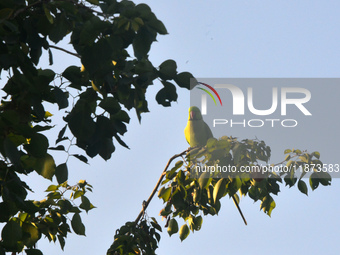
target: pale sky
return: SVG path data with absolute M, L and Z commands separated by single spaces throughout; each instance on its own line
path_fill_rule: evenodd
M 243 1 L 219 0 L 206 1 L 152 0 L 146 2 L 168 29 L 169 35 L 160 37 L 151 50 L 150 58 L 155 66 L 167 59 L 175 59 L 179 71 L 189 71 L 197 77 L 208 78 L 282 78 L 316 78 L 339 77 L 340 57 L 340 34 L 339 1 L 275 1 L 263 0 Z M 186 122 L 190 99 L 188 90 L 178 89 L 178 102 L 166 109 L 157 104 L 153 96 L 162 86 L 158 82 L 149 91 L 149 105 L 150 113 L 142 115 L 141 126 L 132 110 L 129 116 L 133 117 L 123 140 L 130 146 L 130 151 L 117 144 L 116 151 L 107 163 L 100 158 L 91 160 L 88 166 L 74 159 L 69 161 L 69 182 L 73 183 L 85 178 L 94 188 L 94 192 L 88 195 L 91 201 L 97 208 L 81 216 L 86 228 L 86 237 L 69 234 L 63 254 L 104 254 L 112 243 L 115 230 L 128 221 L 134 221 L 142 207 L 142 201 L 148 198 L 169 158 L 188 147 L 183 132 Z M 226 197 L 222 201 L 222 207 L 218 216 L 204 216 L 202 229 L 181 242 L 177 234 L 169 237 L 164 227 L 157 254 L 228 254 L 247 253 L 267 255 L 272 254 L 338 254 L 338 244 L 340 224 L 339 218 L 340 208 L 338 195 L 340 190 L 339 180 L 333 179 L 331 187 L 319 187 L 314 193 L 310 189 L 308 197 L 298 191 L 297 186 L 289 189 L 281 185 L 281 191 L 275 199 L 276 205 L 270 218 L 261 211 L 259 202 L 255 203 L 247 197 L 242 199 L 240 204 L 249 226 L 244 225 L 232 201 Z M 284 159 L 283 150 L 291 147 L 313 151 L 319 150 L 324 163 L 340 163 L 338 141 L 339 122 L 337 118 L 339 89 L 329 92 L 332 98 L 322 97 L 324 91 L 321 86 L 312 88 L 321 99 L 312 105 L 315 112 L 319 105 L 331 111 L 318 113 L 318 128 L 308 128 L 291 133 L 288 138 L 276 131 L 255 133 L 239 130 L 229 135 L 252 139 L 256 136 L 272 147 L 272 163 Z M 71 64 L 80 65 L 79 60 L 54 51 L 55 66 L 60 70 Z M 47 240 L 38 243 L 38 248 L 48 255 L 62 254 L 58 244 L 49 244 Z M 158 214 L 162 207 L 162 203 L 156 196 L 147 211 L 148 216 L 155 216 L 161 225 L 165 225 Z M 51 183 L 38 177 L 34 188 L 43 190 Z M 65 160 L 64 155 L 57 154 L 58 164 Z M 38 190 L 34 196 L 42 198 Z M 65 125 L 59 121 L 59 129 Z M 52 114 L 58 112 L 51 109 Z

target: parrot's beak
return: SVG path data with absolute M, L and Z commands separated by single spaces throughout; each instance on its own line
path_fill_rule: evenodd
M 193 120 L 195 119 L 195 113 L 196 112 L 192 111 L 190 113 L 190 119 Z

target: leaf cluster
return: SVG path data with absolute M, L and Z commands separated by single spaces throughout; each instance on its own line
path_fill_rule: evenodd
M 157 67 L 149 59 L 149 54 L 152 44 L 156 41 L 158 36 L 167 34 L 166 28 L 146 4 L 135 4 L 131 1 L 103 0 L 59 0 L 55 1 L 35 0 L 0 0 L 0 73 L 3 82 L 2 89 L 6 94 L 1 100 L 0 111 L 0 172 L 1 220 L 9 225 L 5 225 L 3 240 L 8 240 L 0 243 L 0 255 L 4 251 L 18 252 L 25 247 L 33 247 L 32 241 L 26 242 L 29 231 L 21 230 L 26 223 L 40 235 L 46 235 L 52 241 L 59 240 L 62 246 L 68 230 L 66 220 L 68 211 L 59 204 L 65 203 L 58 191 L 62 184 L 67 181 L 69 171 L 67 164 L 69 157 L 74 157 L 85 163 L 91 158 L 99 156 L 106 160 L 110 159 L 118 144 L 128 148 L 122 137 L 126 133 L 130 117 L 128 111 L 134 110 L 141 121 L 141 114 L 149 111 L 146 96 L 147 88 L 157 82 L 161 86 L 155 98 L 158 103 L 164 106 L 170 106 L 177 98 L 176 86 L 189 89 L 191 74 L 187 72 L 178 72 L 176 61 L 167 59 Z M 20 174 L 30 175 L 33 171 L 50 180 L 56 177 L 58 184 L 47 203 L 37 203 L 27 200 L 27 195 L 31 190 L 27 184 L 20 179 Z M 67 54 L 80 59 L 80 66 L 65 66 L 61 74 L 52 69 L 38 68 L 44 51 L 48 54 L 49 65 L 54 65 L 54 54 Z M 53 146 L 45 131 L 56 132 L 56 127 L 51 124 L 55 116 L 46 109 L 51 104 L 58 106 L 59 111 L 65 111 L 63 118 L 65 125 L 59 132 L 57 140 Z M 71 208 L 73 215 L 71 225 L 76 234 L 84 234 L 84 228 L 78 212 Z M 55 151 L 64 152 L 66 160 L 57 166 L 53 155 Z M 88 211 L 91 205 L 85 195 L 81 194 L 81 208 Z M 40 211 L 46 214 L 39 223 L 34 221 Z M 71 153 L 70 148 L 76 147 L 85 153 Z M 40 254 L 39 250 L 29 249 L 26 254 Z M 43 222 L 47 213 L 52 220 Z M 65 40 L 69 40 L 69 47 L 63 47 Z M 58 231 L 61 225 L 65 226 L 62 232 Z M 78 197 L 79 191 L 74 191 L 74 196 Z M 13 231 L 18 236 L 10 236 Z
M 284 182 L 290 187 L 294 186 L 298 179 L 298 188 L 302 193 L 307 194 L 307 186 L 302 179 L 306 174 L 299 175 L 299 168 L 292 168 L 288 171 L 281 171 L 284 165 L 296 164 L 298 166 L 303 166 L 308 163 L 313 164 L 320 163 L 318 152 L 309 153 L 298 150 L 286 150 L 285 153 L 290 153 L 289 157 L 279 164 L 278 171 L 272 171 L 268 162 L 271 155 L 271 149 L 262 141 L 245 139 L 240 141 L 233 137 L 222 137 L 218 140 L 213 138 L 208 140 L 207 145 L 203 147 L 193 148 L 187 153 L 185 161 L 178 161 L 173 168 L 167 171 L 158 195 L 166 205 L 159 214 L 167 220 L 168 232 L 170 236 L 178 232 L 181 240 L 185 239 L 190 233 L 202 229 L 202 215 L 217 215 L 221 207 L 222 198 L 228 195 L 238 204 L 240 196 L 248 196 L 255 201 L 260 201 L 260 209 L 270 216 L 276 205 L 274 198 L 280 191 L 280 183 Z M 310 186 L 314 190 L 318 184 L 330 185 L 331 178 L 327 172 L 318 173 L 314 170 L 310 176 Z M 181 218 L 186 222 L 179 228 L 176 218 Z M 220 170 L 225 166 L 225 171 Z
M 81 235 L 85 235 L 85 227 L 81 220 L 80 214 L 83 210 L 87 212 L 95 207 L 84 194 L 88 191 L 92 191 L 92 186 L 85 181 L 81 181 L 73 186 L 68 185 L 67 182 L 57 185 L 51 185 L 46 189 L 47 194 L 46 198 L 40 201 L 25 200 L 18 198 L 15 202 L 11 199 L 2 198 L 4 201 L 0 203 L 0 221 L 6 223 L 2 230 L 1 235 L 2 240 L 0 244 L 0 253 L 5 255 L 5 251 L 20 252 L 25 248 L 26 254 L 42 254 L 40 250 L 35 249 L 36 244 L 43 236 L 47 237 L 50 242 L 54 242 L 58 241 L 62 249 L 64 249 L 66 235 L 71 232 L 71 227 L 76 234 Z M 80 198 L 81 201 L 78 206 L 74 201 Z M 69 193 L 71 194 L 69 199 L 64 196 Z M 73 215 L 71 219 L 69 215 Z
M 156 254 L 155 251 L 158 247 L 158 244 L 160 240 L 160 236 L 159 232 L 163 231 L 158 223 L 154 217 L 152 217 L 151 220 L 143 219 L 137 224 L 134 222 L 128 222 L 123 226 L 120 229 L 116 230 L 116 233 L 114 237 L 115 241 L 108 250 L 107 255 L 123 254 L 127 254 L 131 255 L 136 254 Z
M 319 167 L 322 163 L 318 152 L 309 153 L 305 151 L 287 149 L 285 159 L 276 165 L 269 165 L 271 150 L 264 141 L 245 139 L 240 141 L 236 138 L 224 136 L 219 139 L 212 138 L 208 140 L 206 146 L 194 147 L 187 150 L 170 158 L 154 190 L 145 204 L 141 213 L 145 215 L 147 207 L 157 189 L 159 198 L 163 200 L 164 206 L 159 215 L 166 220 L 165 226 L 169 235 L 178 233 L 181 241 L 185 240 L 191 232 L 197 231 L 202 228 L 203 216 L 210 215 L 218 215 L 224 197 L 228 196 L 233 199 L 243 217 L 238 205 L 240 201 L 240 196 L 248 196 L 255 201 L 260 201 L 260 209 L 270 216 L 276 205 L 274 198 L 280 191 L 280 183 L 285 182 L 286 186 L 293 187 L 297 182 L 298 190 L 307 195 L 307 186 L 303 180 L 309 174 L 310 185 L 313 190 L 317 188 L 319 183 L 325 186 L 330 185 L 332 177 L 325 171 L 320 171 Z M 141 228 L 139 224 L 140 218 L 139 215 L 134 223 L 129 222 L 118 231 L 114 241 L 107 254 L 141 254 L 141 249 L 137 249 L 139 242 Z M 182 156 L 182 160 L 177 161 L 172 168 L 168 168 L 172 161 Z M 143 240 L 154 240 L 153 233 L 148 238 L 143 236 Z M 150 254 L 154 254 L 157 247 L 155 244 L 152 249 Z M 157 230 L 161 231 L 160 225 L 152 225 Z M 185 222 L 179 227 L 180 217 Z M 156 238 L 159 243 L 160 236 L 158 234 Z M 228 170 L 222 171 L 224 165 Z M 196 169 L 205 169 L 200 172 Z M 306 173 L 307 168 L 311 173 Z M 293 165 L 298 167 L 288 167 Z

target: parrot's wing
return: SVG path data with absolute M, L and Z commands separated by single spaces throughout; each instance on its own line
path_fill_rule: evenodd
M 190 146 L 190 133 L 191 125 L 191 121 L 188 120 L 187 124 L 184 130 L 184 132 L 186 140 Z
M 185 137 L 187 141 L 191 147 L 194 147 L 198 145 L 202 146 L 206 145 L 206 143 L 208 139 L 213 137 L 211 130 L 207 124 L 202 120 L 196 120 L 194 121 L 188 120 L 187 126 L 184 130 Z

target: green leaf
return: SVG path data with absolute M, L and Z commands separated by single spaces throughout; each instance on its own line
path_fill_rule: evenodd
M 200 216 L 194 218 L 195 229 L 196 231 L 200 230 L 202 226 L 203 220 L 202 216 L 198 215 Z
M 264 212 L 266 212 L 268 216 L 272 216 L 271 215 L 272 210 L 276 207 L 275 201 L 273 199 L 270 195 L 268 195 L 264 197 L 261 204 L 261 210 L 262 208 Z
M 54 191 L 58 190 L 58 185 L 51 185 L 44 191 L 46 192 L 50 191 Z
M 151 16 L 152 14 L 151 8 L 146 4 L 142 3 L 137 5 L 136 4 L 135 10 L 139 12 L 140 13 L 142 17 L 147 18 Z
M 300 191 L 301 192 L 307 195 L 308 197 L 308 189 L 306 184 L 303 180 L 299 180 L 298 183 L 298 188 Z
M 67 139 L 67 137 L 64 137 L 65 132 L 67 127 L 67 123 L 59 132 L 58 137 L 56 141 L 56 144 L 63 140 Z
M 203 190 L 207 188 L 210 184 L 212 180 L 212 178 L 210 178 L 210 171 L 209 173 L 208 171 L 204 173 L 199 177 L 198 182 L 200 189 Z
M 91 136 L 94 134 L 96 126 L 91 116 L 92 112 L 91 108 L 87 101 L 84 99 L 79 99 L 77 102 L 76 106 L 72 109 L 71 113 L 66 117 L 69 127 L 71 131 L 78 139 L 86 141 L 90 140 Z
M 45 178 L 51 180 L 54 175 L 55 171 L 55 163 L 53 158 L 50 154 L 46 154 L 45 157 L 41 158 L 37 158 L 36 161 L 35 168 L 36 172 Z
M 284 160 L 285 161 L 287 161 L 291 159 L 291 158 L 290 154 L 287 154 Z
M 190 89 L 190 83 L 191 79 L 194 79 L 193 75 L 191 73 L 187 72 L 182 72 L 178 74 L 177 74 L 174 79 L 176 83 L 177 83 L 179 87 Z
M 73 85 L 72 87 L 76 87 L 80 88 L 81 86 L 82 72 L 81 74 L 80 67 L 76 66 L 70 66 L 65 69 L 65 70 L 62 74 L 62 76 L 69 80 Z
M 179 236 L 181 241 L 185 240 L 188 236 L 190 232 L 189 227 L 185 224 L 183 225 L 182 225 L 179 231 Z
M 115 150 L 115 146 L 113 144 L 112 138 L 107 138 L 103 139 L 100 145 L 101 146 L 100 149 L 99 154 L 104 160 L 108 160 L 110 159 L 112 154 Z
M 168 34 L 167 30 L 163 23 L 161 23 L 163 22 L 157 19 L 153 19 L 152 21 L 148 22 L 148 25 L 157 31 L 158 33 L 163 35 Z
M 168 226 L 167 231 L 170 236 L 173 234 L 177 233 L 179 228 L 178 229 L 178 224 L 176 220 L 177 219 L 171 218 L 173 219 L 170 219 Z
M 58 237 L 58 240 L 60 244 L 62 250 L 64 250 L 65 245 L 66 243 L 64 237 L 60 235 L 56 236 Z
M 176 91 L 176 87 L 171 83 L 170 82 L 162 81 L 162 82 L 164 86 L 156 95 L 156 101 L 160 104 L 166 107 L 171 106 L 171 102 L 176 101 L 177 101 L 178 96 Z
M 68 107 L 68 94 L 67 92 L 63 92 L 59 87 L 54 87 L 54 90 L 53 90 L 56 101 L 59 107 L 59 110 L 63 109 L 67 107 Z
M 39 42 L 35 45 L 34 49 L 32 46 L 30 49 L 30 53 L 31 61 L 36 65 L 38 65 L 40 58 L 42 54 L 41 42 L 39 39 Z
M 117 135 L 114 135 L 114 136 L 118 142 L 119 144 L 128 149 L 129 149 L 128 145 Z
M 63 145 L 59 145 L 56 147 L 50 147 L 47 149 L 51 150 L 64 151 L 65 151 L 65 147 Z
M 40 250 L 36 249 L 25 249 L 26 254 L 29 255 L 43 255 L 43 254 Z
M 316 172 L 315 172 L 311 174 L 309 178 L 309 182 L 310 186 L 312 189 L 313 190 L 315 190 L 319 185 L 320 181 Z
M 79 206 L 80 208 L 85 210 L 87 212 L 92 209 L 96 207 L 92 205 L 87 197 L 83 195 L 82 197 L 81 195 L 81 201 L 82 201 L 80 205 Z
M 242 184 L 242 182 L 239 176 L 235 176 L 237 177 L 233 178 L 231 182 L 229 182 L 228 186 L 228 190 L 230 195 L 234 194 L 241 188 Z
M 48 49 L 49 63 L 49 65 L 53 65 L 53 55 L 50 49 Z
M 181 210 L 183 208 L 187 207 L 187 203 L 184 200 L 184 198 L 185 194 L 181 193 L 180 188 L 178 188 L 172 193 L 171 200 L 171 201 L 173 205 L 176 209 Z
M 163 187 L 159 190 L 158 197 L 163 199 L 164 202 L 166 202 L 169 200 L 171 193 L 171 189 L 173 188 L 169 187 L 167 188 Z
M 77 154 L 73 154 L 69 155 L 72 156 L 78 159 L 87 164 L 88 162 L 88 160 L 85 156 Z
M 82 222 L 79 213 L 75 213 L 72 218 L 71 223 L 72 228 L 76 234 L 80 235 L 84 235 L 85 237 L 85 227 Z
M 58 165 L 55 170 L 55 174 L 58 182 L 59 184 L 63 183 L 68 180 L 68 171 L 67 164 L 65 163 L 61 163 L 63 164 Z
M 72 209 L 72 205 L 70 201 L 65 199 L 61 199 L 63 200 L 59 200 L 57 204 L 60 206 L 60 213 L 65 214 L 66 214 Z
M 1 234 L 2 240 L 2 244 L 5 246 L 11 247 L 11 248 L 15 247 L 16 243 L 21 240 L 22 236 L 22 230 L 19 223 L 15 221 L 11 220 L 3 227 Z
M 5 201 L 0 203 L 0 222 L 8 222 L 11 217 L 17 213 L 19 209 L 17 207 L 13 201 Z
M 174 167 L 169 171 L 171 171 L 175 170 L 175 171 L 180 168 L 181 168 L 184 162 L 181 160 L 180 160 L 176 162 Z
M 99 106 L 111 114 L 116 114 L 121 108 L 120 104 L 118 102 L 115 98 L 111 97 L 107 97 L 100 102 Z
M 290 149 L 286 149 L 284 152 L 284 154 L 288 154 L 289 153 L 293 151 Z
M 54 24 L 50 28 L 48 36 L 50 40 L 56 44 L 61 40 L 69 33 L 72 28 L 72 26 L 69 22 L 69 17 L 66 16 L 68 15 L 57 15 L 57 17 L 58 18 L 54 19 Z M 61 6 L 62 4 L 63 6 L 62 2 L 59 2 Z M 64 1 L 64 5 L 67 5 L 66 1 L 65 3 Z
M 331 185 L 331 181 L 332 179 L 329 173 L 321 171 L 321 172 L 318 173 L 319 180 L 322 185 L 325 186 Z
M 221 178 L 216 184 L 214 187 L 213 196 L 214 203 L 224 196 L 224 195 L 226 191 L 226 180 L 223 178 Z
M 30 141 L 29 144 L 25 145 L 25 149 L 31 154 L 36 157 L 43 157 L 46 155 L 49 144 L 48 139 L 43 135 L 39 133 L 36 133 L 36 134 L 32 136 Z
M 197 231 L 201 229 L 201 227 L 203 220 L 201 216 L 196 217 L 192 215 L 189 215 L 188 219 L 188 223 L 191 231 L 194 232 L 195 230 Z
M 170 59 L 165 61 L 159 66 L 159 75 L 161 79 L 165 80 L 169 80 L 174 79 L 176 78 L 177 70 L 177 65 L 175 61 Z
M 73 199 L 76 199 L 84 195 L 84 191 L 80 190 L 77 190 L 74 192 Z
M 23 232 L 29 234 L 29 237 L 24 239 L 25 240 L 24 242 L 27 247 L 33 246 L 40 238 L 40 234 L 37 226 L 24 222 L 26 223 L 22 223 L 22 228 Z
M 89 17 L 84 23 L 82 27 L 82 29 L 80 33 L 80 42 L 78 43 L 85 45 L 92 45 L 96 40 L 101 32 L 105 25 L 109 24 L 102 21 L 99 17 L 95 16 L 91 16 L 93 17 Z M 86 64 L 85 67 L 87 68 Z
M 4 139 L 4 140 L 3 144 L 6 156 L 7 157 L 10 159 L 11 163 L 17 167 L 20 167 L 20 154 L 16 146 L 15 145 L 8 136 Z
M 244 156 L 245 154 L 245 149 L 246 149 L 244 144 L 238 143 L 236 143 L 232 149 L 234 160 L 235 163 L 238 164 Z
M 318 160 L 320 157 L 320 153 L 316 151 L 312 153 L 312 156 L 316 157 Z
M 147 55 L 150 50 L 151 46 L 151 45 L 156 39 L 156 33 L 153 32 L 146 28 L 142 27 L 138 30 L 138 31 L 134 39 L 132 44 L 134 52 L 135 57 L 139 60 L 142 60 L 143 58 L 147 58 Z
M 54 23 L 54 20 L 49 10 L 46 6 L 47 5 L 43 4 L 43 7 L 45 15 L 48 21 L 52 24 Z
M 153 217 L 151 217 L 151 220 L 153 221 L 150 222 L 153 227 L 159 231 L 162 232 L 162 227 L 158 224 L 157 220 Z

